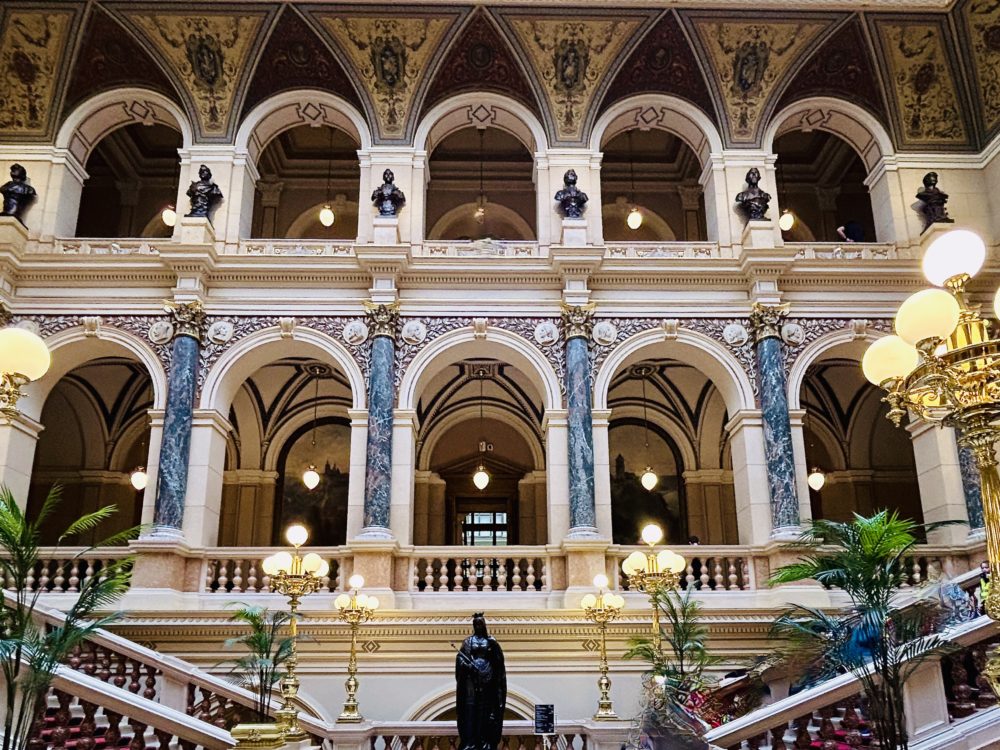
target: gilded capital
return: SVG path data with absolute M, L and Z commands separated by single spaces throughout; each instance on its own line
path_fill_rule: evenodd
M 398 303 L 388 304 L 377 304 L 366 303 L 366 316 L 371 336 L 385 336 L 395 339 L 399 317 Z
M 589 339 L 593 325 L 593 320 L 595 304 L 591 304 L 580 306 L 563 305 L 562 316 L 566 340 L 577 337 L 584 337 Z
M 759 342 L 766 338 L 780 338 L 780 330 L 783 319 L 787 316 L 789 308 L 787 303 L 775 305 L 766 305 L 754 302 L 749 319 L 755 342 Z
M 13 317 L 12 313 L 5 303 L 0 302 L 0 327 L 6 327 L 11 325 Z
M 164 302 L 164 308 L 170 316 L 173 327 L 173 337 L 182 336 L 190 336 L 200 342 L 205 336 L 207 325 L 207 318 L 206 313 L 201 302 L 196 300 L 189 303 L 176 303 L 168 300 Z

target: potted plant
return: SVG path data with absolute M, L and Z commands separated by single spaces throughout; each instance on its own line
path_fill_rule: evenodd
M 273 612 L 264 607 L 240 603 L 236 603 L 238 607 L 230 617 L 231 621 L 248 625 L 250 632 L 225 640 L 225 647 L 246 646 L 247 653 L 234 661 L 230 674 L 233 680 L 256 695 L 255 710 L 260 721 L 267 721 L 274 685 L 282 678 L 282 667 L 292 653 L 292 636 L 279 637 L 282 631 L 289 623 L 293 616 L 290 612 L 280 611 Z

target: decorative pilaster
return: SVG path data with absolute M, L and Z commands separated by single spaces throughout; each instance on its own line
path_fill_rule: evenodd
M 795 478 L 794 458 L 780 330 L 782 321 L 787 314 L 788 304 L 766 305 L 755 302 L 749 318 L 754 338 L 754 346 L 764 438 L 764 447 L 771 504 L 772 526 L 771 537 L 796 530 L 800 523 Z
M 360 536 L 364 538 L 391 538 L 389 527 L 392 478 L 392 457 L 395 342 L 399 317 L 397 304 L 368 305 L 367 318 L 372 339 L 368 388 L 368 419 L 363 529 Z
M 568 433 L 568 465 L 570 526 L 569 537 L 597 536 L 596 521 L 594 473 L 594 454 L 592 424 L 589 344 L 593 322 L 593 305 L 582 306 L 564 306 L 563 319 L 566 342 L 566 382 Z
M 198 375 L 200 345 L 206 329 L 206 315 L 201 303 L 195 301 L 182 304 L 167 302 L 165 308 L 171 317 L 173 342 L 163 429 L 158 469 L 156 499 L 154 514 L 154 535 L 180 536 L 183 521 L 188 475 L 195 391 Z

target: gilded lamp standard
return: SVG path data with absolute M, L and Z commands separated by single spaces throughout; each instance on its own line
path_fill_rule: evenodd
M 48 370 L 51 363 L 51 357 L 45 342 L 37 335 L 31 331 L 15 327 L 0 328 L 0 412 L 9 417 L 18 415 L 17 403 L 23 394 L 21 388 L 28 383 L 42 377 Z
M 597 594 L 586 594 L 580 602 L 586 618 L 596 624 L 600 634 L 600 676 L 598 682 L 599 694 L 598 709 L 594 716 L 594 720 L 615 720 L 620 719 L 614 710 L 610 694 L 611 682 L 608 676 L 609 671 L 606 647 L 606 635 L 607 625 L 618 618 L 624 605 L 624 598 L 612 592 L 607 592 L 608 577 L 599 573 L 594 579 L 594 585 L 598 590 Z
M 349 625 L 351 630 L 351 641 L 348 668 L 348 678 L 345 684 L 347 695 L 343 710 L 337 719 L 337 723 L 358 723 L 364 719 L 359 711 L 357 697 L 358 684 L 357 673 L 357 635 L 360 624 L 371 620 L 380 603 L 376 597 L 364 594 L 360 590 L 364 585 L 364 578 L 356 573 L 349 580 L 351 592 L 339 595 L 335 601 L 338 617 Z
M 286 672 L 281 681 L 282 707 L 276 714 L 278 725 L 282 727 L 285 739 L 291 741 L 306 739 L 308 735 L 298 726 L 298 711 L 294 703 L 299 687 L 299 681 L 295 672 L 297 664 L 297 609 L 302 597 L 320 589 L 323 577 L 329 573 L 329 564 L 316 553 L 309 553 L 304 556 L 298 554 L 299 548 L 308 540 L 308 531 L 303 525 L 293 524 L 286 531 L 286 538 L 295 548 L 292 553 L 282 551 L 268 557 L 262 563 L 263 572 L 270 577 L 270 590 L 288 597 L 292 616 L 290 621 L 291 651 L 286 662 Z
M 622 570 L 628 578 L 630 588 L 641 591 L 649 595 L 652 607 L 653 617 L 652 623 L 654 647 L 659 650 L 661 643 L 657 594 L 662 591 L 675 588 L 679 584 L 681 572 L 685 571 L 686 563 L 683 557 L 669 550 L 664 549 L 657 553 L 654 548 L 663 539 L 663 530 L 655 524 L 648 524 L 641 531 L 642 540 L 649 546 L 648 552 L 636 551 L 630 554 L 622 563 Z

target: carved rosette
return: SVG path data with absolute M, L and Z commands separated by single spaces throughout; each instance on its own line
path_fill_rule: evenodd
M 174 337 L 181 336 L 189 336 L 201 342 L 204 338 L 208 328 L 207 315 L 201 302 L 196 300 L 189 303 L 177 303 L 170 301 L 164 301 L 164 308 L 170 317 L 174 330 Z
M 380 305 L 366 304 L 366 318 L 371 337 L 385 336 L 396 339 L 399 328 L 399 315 L 398 304 Z
M 594 321 L 594 304 L 582 306 L 574 306 L 564 305 L 562 315 L 565 340 L 577 337 L 584 337 L 590 339 Z
M 768 338 L 781 338 L 781 328 L 790 306 L 786 303 L 775 305 L 766 305 L 755 302 L 752 307 L 749 319 L 750 327 L 755 343 Z

